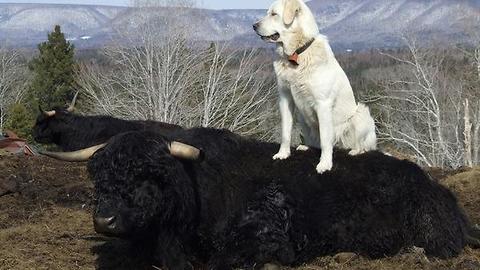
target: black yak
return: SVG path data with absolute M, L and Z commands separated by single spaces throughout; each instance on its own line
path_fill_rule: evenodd
M 57 108 L 51 111 L 44 111 L 40 108 L 40 113 L 37 118 L 33 131 L 34 140 L 39 143 L 50 144 L 52 143 L 60 147 L 63 151 L 73 151 L 78 150 L 103 143 L 113 136 L 128 131 L 135 131 L 150 130 L 165 135 L 174 130 L 181 129 L 181 127 L 177 125 L 154 121 L 132 120 L 123 120 L 108 116 L 82 116 L 73 113 L 76 97 L 75 95 L 71 105 L 67 109 L 61 108 Z
M 167 269 L 190 269 L 190 258 L 205 260 L 209 269 L 249 268 L 267 263 L 298 265 L 319 256 L 345 252 L 353 252 L 372 258 L 394 255 L 404 248 L 415 246 L 424 248 L 427 255 L 443 258 L 457 255 L 465 245 L 477 241 L 471 235 L 469 222 L 458 205 L 455 196 L 446 188 L 435 182 L 420 168 L 412 162 L 397 159 L 375 151 L 353 156 L 342 150 L 335 150 L 333 170 L 318 175 L 312 166 L 318 162 L 319 150 L 311 149 L 305 152 L 295 152 L 287 161 L 272 160 L 271 156 L 279 145 L 244 138 L 224 130 L 199 128 L 187 130 L 180 130 L 166 137 L 150 132 L 127 132 L 114 137 L 89 160 L 88 170 L 95 185 L 96 208 L 94 212 L 94 223 L 96 232 L 131 239 L 136 243 L 155 245 L 154 255 Z M 192 146 L 188 149 L 198 160 L 190 160 L 171 152 L 173 140 Z

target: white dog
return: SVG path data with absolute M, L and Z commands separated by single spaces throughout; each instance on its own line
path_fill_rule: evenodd
M 354 155 L 376 149 L 376 143 L 375 124 L 366 105 L 356 103 L 350 83 L 345 73 L 336 60 L 326 37 L 320 34 L 313 14 L 304 2 L 300 0 L 276 0 L 269 9 L 267 16 L 255 23 L 253 27 L 257 34 L 265 40 L 277 44 L 276 50 L 280 57 L 273 63 L 277 78 L 282 128 L 282 134 L 280 150 L 272 159 L 287 159 L 290 155 L 290 147 L 294 110 L 299 110 L 299 121 L 306 145 L 314 147 L 320 146 L 322 151 L 319 163 L 316 168 L 318 174 L 332 169 L 333 146 L 338 142 L 345 148 L 351 149 L 350 154 Z M 301 145 L 296 150 L 305 150 L 309 147 Z

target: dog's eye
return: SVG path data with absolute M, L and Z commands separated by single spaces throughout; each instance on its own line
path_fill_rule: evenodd
M 272 11 L 271 16 L 277 16 L 278 14 L 274 12 L 273 13 Z

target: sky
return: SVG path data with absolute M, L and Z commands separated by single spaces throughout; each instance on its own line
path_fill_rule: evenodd
M 199 0 L 199 5 L 204 8 L 211 9 L 267 9 L 274 0 Z M 0 3 L 45 3 L 68 4 L 90 4 L 107 5 L 126 6 L 131 2 L 128 0 L 66 0 L 0 0 Z

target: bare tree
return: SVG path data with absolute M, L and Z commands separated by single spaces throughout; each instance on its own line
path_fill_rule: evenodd
M 467 18 L 463 21 L 464 27 L 464 33 L 469 39 L 469 43 L 466 44 L 466 46 L 459 46 L 459 48 L 470 60 L 475 70 L 477 78 L 480 82 L 480 31 L 479 33 L 480 18 L 476 17 L 477 18 Z
M 188 29 L 180 22 L 175 22 L 173 13 L 165 12 L 163 5 L 174 1 L 148 1 L 135 1 L 135 7 L 134 11 L 140 23 L 133 29 L 123 29 L 118 31 L 119 39 L 115 44 L 104 48 L 103 54 L 110 62 L 110 69 L 105 69 L 93 63 L 81 66 L 79 83 L 86 92 L 94 104 L 94 111 L 98 113 L 106 113 L 128 118 L 155 120 L 174 123 L 182 123 L 185 119 L 185 105 L 189 92 L 198 81 L 197 73 L 199 62 L 199 56 L 190 52 L 187 42 Z M 176 2 L 183 5 L 186 1 Z
M 473 156 L 473 164 L 477 165 L 480 164 L 480 100 L 477 100 L 474 107 L 473 112 L 472 110 L 474 121 L 472 146 Z
M 176 17 L 171 19 L 173 12 L 165 12 L 165 7 L 159 7 L 154 4 L 166 1 L 142 1 L 137 4 L 138 17 L 140 22 L 134 30 L 119 32 L 121 41 L 104 48 L 103 54 L 110 64 L 107 68 L 94 62 L 83 64 L 79 70 L 78 83 L 86 94 L 88 102 L 94 113 L 108 114 L 133 119 L 148 119 L 180 124 L 184 126 L 198 126 L 224 128 L 243 134 L 269 139 L 273 137 L 273 127 L 276 106 L 272 105 L 273 99 L 273 81 L 271 72 L 266 72 L 266 63 L 255 49 L 232 50 L 227 44 L 212 44 L 209 48 L 192 42 L 191 27 Z M 196 12 L 185 8 L 182 12 Z
M 12 49 L 8 49 L 7 46 L 2 46 L 0 49 L 0 133 L 3 132 L 3 128 L 6 118 L 8 109 L 11 105 L 20 101 L 23 97 L 25 93 L 25 88 L 19 87 L 24 85 L 21 81 L 22 76 L 20 76 L 23 72 L 23 65 L 20 61 L 20 53 L 16 50 Z
M 171 41 L 163 46 L 153 42 L 140 47 L 110 47 L 105 49 L 105 54 L 112 62 L 113 70 L 97 73 L 102 68 L 97 65 L 86 65 L 81 68 L 82 74 L 79 83 L 98 106 L 96 110 L 101 113 L 116 114 L 125 117 L 140 119 L 148 119 L 176 123 L 182 122 L 185 102 L 189 93 L 187 92 L 197 82 L 196 69 L 196 55 L 190 54 L 185 54 L 185 45 L 180 41 L 176 42 Z
M 464 158 L 465 162 L 464 162 L 466 166 L 471 167 L 473 166 L 472 153 L 472 141 L 471 134 L 472 124 L 470 120 L 470 117 L 469 100 L 467 99 L 466 98 L 463 104 L 464 108 L 464 133 L 463 131 L 464 139 L 464 145 L 465 149 Z
M 455 168 L 463 165 L 464 158 L 463 131 L 463 86 L 461 81 L 451 77 L 445 67 L 445 51 L 438 49 L 419 47 L 415 39 L 404 39 L 410 56 L 402 58 L 392 55 L 387 55 L 398 61 L 399 65 L 379 81 L 384 90 L 383 102 L 381 106 L 383 118 L 380 133 L 383 137 L 398 147 L 410 153 L 420 162 L 428 166 L 445 167 Z
M 276 111 L 273 78 L 270 72 L 266 71 L 266 63 L 255 50 L 248 49 L 240 50 L 229 50 L 227 45 L 216 45 L 208 49 L 196 50 L 180 56 L 171 55 L 171 60 L 152 69 L 145 58 L 139 57 L 138 48 L 122 49 L 105 49 L 106 56 L 113 61 L 112 67 L 106 68 L 94 63 L 83 64 L 79 70 L 78 83 L 89 98 L 87 100 L 94 113 L 107 114 L 133 119 L 148 119 L 181 124 L 185 126 L 198 126 L 224 128 L 246 135 L 253 135 L 267 139 L 273 138 Z M 156 48 L 150 55 L 166 53 L 165 48 Z
M 206 53 L 207 65 L 207 71 L 201 78 L 200 90 L 202 94 L 198 116 L 200 116 L 200 125 L 228 129 L 246 135 L 256 135 L 265 139 L 271 139 L 273 135 L 270 123 L 274 117 L 276 107 L 273 103 L 274 95 L 273 82 L 271 72 L 265 73 L 266 63 L 259 58 L 257 50 L 246 49 L 229 51 L 228 44 L 218 45 L 214 44 Z
M 465 110 L 465 118 L 473 121 L 468 124 L 472 126 L 466 135 L 472 139 L 466 143 L 466 151 L 471 151 L 469 154 L 472 160 L 471 164 L 480 164 L 480 95 L 479 91 L 480 87 L 480 37 L 479 28 L 480 18 L 466 18 L 464 22 L 464 34 L 469 37 L 470 43 L 458 47 L 470 62 L 472 69 L 470 72 L 466 72 L 465 79 L 469 85 L 469 90 L 465 98 L 471 100 L 469 108 Z

